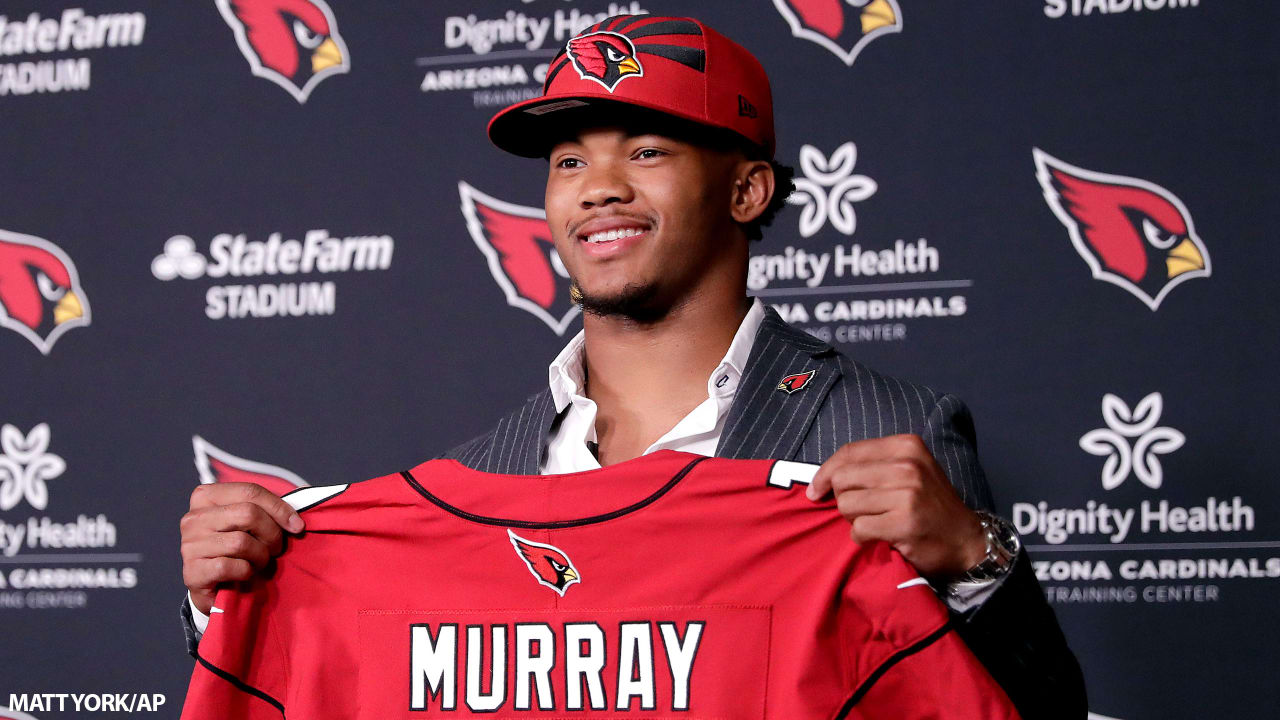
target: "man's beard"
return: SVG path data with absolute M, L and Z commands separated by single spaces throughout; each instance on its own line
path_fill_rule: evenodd
M 662 319 L 667 313 L 667 308 L 655 303 L 658 293 L 658 287 L 652 283 L 647 284 L 629 283 L 614 295 L 600 295 L 584 292 L 576 282 L 572 280 L 570 292 L 571 297 L 584 312 L 603 317 L 615 317 L 626 318 L 637 322 L 648 323 Z

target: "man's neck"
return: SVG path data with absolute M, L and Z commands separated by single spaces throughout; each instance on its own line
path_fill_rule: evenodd
M 641 323 L 625 317 L 586 315 L 584 319 L 586 384 L 585 394 L 597 404 L 596 431 L 600 464 L 605 466 L 637 457 L 707 397 L 706 380 L 724 357 L 751 303 L 747 298 L 730 296 L 719 302 L 711 298 L 697 298 L 678 305 L 657 322 Z

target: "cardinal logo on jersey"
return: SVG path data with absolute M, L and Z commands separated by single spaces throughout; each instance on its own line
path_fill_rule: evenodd
M 504 202 L 480 192 L 465 182 L 459 182 L 461 207 L 471 237 L 486 259 L 492 277 L 505 294 L 508 305 L 527 311 L 538 318 L 559 335 L 563 334 L 581 309 L 571 300 L 569 276 L 554 247 L 543 210 Z
M 349 72 L 350 64 L 347 48 L 339 32 L 333 13 L 324 0 L 217 0 L 217 5 L 224 19 L 233 30 L 240 50 L 248 60 L 253 74 L 270 80 L 285 89 L 300 103 L 304 103 L 315 86 L 329 76 Z
M 49 354 L 55 342 L 70 329 L 90 324 L 90 310 L 74 264 L 61 248 L 41 238 L 0 230 L 0 325 L 21 334 L 45 355 Z
M 805 372 L 789 375 L 781 379 L 775 389 L 791 394 L 803 389 L 808 385 L 816 373 L 816 369 Z
M 575 37 L 568 41 L 567 52 L 581 78 L 594 80 L 612 93 L 619 82 L 627 77 L 642 77 L 645 72 L 636 55 L 636 50 L 630 39 L 623 35 L 611 32 L 592 32 Z
M 222 482 L 248 482 L 257 484 L 277 495 L 282 496 L 310 484 L 294 473 L 279 467 L 238 457 L 215 446 L 197 435 L 193 437 L 193 444 L 195 463 L 201 484 L 209 484 Z
M 1065 163 L 1036 148 L 1033 153 L 1038 179 L 1050 208 L 1066 228 L 1075 248 L 1091 269 L 1093 277 L 1126 289 L 1154 311 L 1173 288 L 1187 280 L 1211 275 L 1208 251 L 1194 229 L 1191 217 L 1181 200 L 1164 188 L 1141 179 L 1090 171 Z
M 539 583 L 552 589 L 562 596 L 570 585 L 581 581 L 581 576 L 572 562 L 562 550 L 551 545 L 534 542 L 520 537 L 508 529 L 508 536 L 520 557 Z
M 901 13 L 896 0 L 774 0 L 775 6 L 791 27 L 793 36 L 812 41 L 826 48 L 851 66 L 864 47 L 877 38 L 889 34 L 902 31 Z

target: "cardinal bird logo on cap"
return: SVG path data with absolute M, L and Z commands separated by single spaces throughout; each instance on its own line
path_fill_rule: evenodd
M 580 35 L 569 40 L 566 47 L 567 53 L 581 78 L 594 80 L 612 93 L 620 81 L 629 77 L 643 77 L 643 67 L 636 56 L 636 48 L 628 37 L 612 32 L 600 31 Z
M 1141 179 L 1090 171 L 1070 165 L 1036 148 L 1033 153 L 1038 179 L 1050 208 L 1066 228 L 1077 251 L 1089 265 L 1093 277 L 1126 289 L 1154 311 L 1173 288 L 1187 279 L 1210 276 L 1210 263 L 1206 248 L 1194 229 L 1191 217 L 1183 203 L 1165 188 Z
M 300 103 L 304 103 L 315 86 L 327 77 L 350 71 L 348 50 L 339 32 L 333 13 L 323 0 L 217 0 L 217 5 L 224 19 L 233 30 L 240 50 L 249 61 L 253 75 L 271 80 L 286 90 Z
M 520 537 L 508 529 L 508 536 L 520 557 L 539 583 L 552 589 L 562 596 L 570 585 L 581 581 L 581 576 L 572 562 L 562 550 L 551 545 L 530 541 Z
M 571 300 L 569 292 L 569 275 L 555 250 L 543 210 L 505 202 L 482 193 L 465 182 L 459 182 L 461 207 L 471 237 L 486 258 L 493 278 L 503 291 L 510 306 L 522 309 L 536 316 L 560 336 L 581 310 Z
M 816 373 L 816 369 L 805 372 L 792 374 L 782 378 L 776 387 L 777 390 L 783 391 L 788 394 L 792 394 L 806 387 L 812 379 Z
M 864 47 L 877 38 L 889 34 L 902 31 L 901 13 L 896 0 L 774 0 L 775 6 L 791 27 L 793 36 L 813 41 L 826 48 L 851 66 Z
M 249 460 L 233 455 L 213 445 L 199 436 L 193 436 L 193 444 L 195 463 L 201 485 L 224 482 L 248 482 L 258 484 L 280 497 L 301 487 L 309 487 L 308 483 L 293 472 L 276 466 Z
M 90 324 L 90 310 L 74 264 L 61 248 L 41 238 L 0 230 L 0 325 L 16 331 L 32 343 L 45 355 L 49 354 L 55 342 L 70 329 Z

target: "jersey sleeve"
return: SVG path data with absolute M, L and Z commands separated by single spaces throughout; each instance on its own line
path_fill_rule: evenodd
M 847 705 L 848 712 L 837 717 L 860 718 L 934 718 L 950 720 L 1017 720 L 1019 715 L 1005 693 L 971 653 L 955 631 L 948 625 L 918 643 L 899 652 L 863 683 Z
M 226 587 L 218 591 L 208 627 L 197 648 L 196 661 L 181 716 L 182 720 L 223 720 L 228 717 L 249 720 L 280 720 L 284 715 L 288 660 L 273 623 L 273 612 L 269 583 L 260 579 L 236 586 Z
M 950 614 L 925 579 L 886 543 L 876 542 L 861 546 L 855 556 L 856 569 L 845 589 L 845 601 L 854 608 L 845 627 L 845 648 L 853 674 L 853 691 L 835 718 L 869 718 L 973 720 L 1012 720 L 1019 717 L 1010 700 L 953 629 Z

